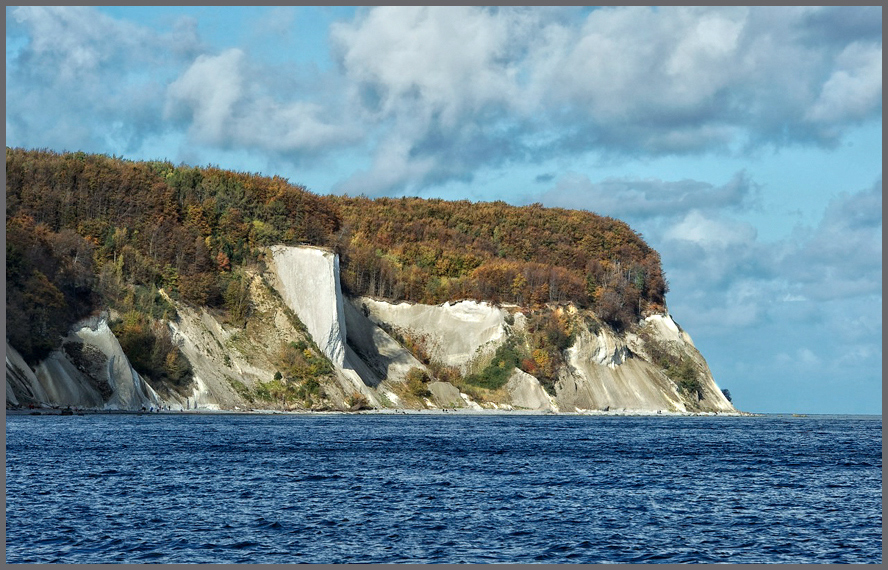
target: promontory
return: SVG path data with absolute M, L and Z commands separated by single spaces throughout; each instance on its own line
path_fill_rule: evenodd
M 551 411 L 735 412 L 688 334 L 671 318 L 666 305 L 667 284 L 658 253 L 624 222 L 587 211 L 435 199 L 320 196 L 279 177 L 95 155 L 7 148 L 6 153 L 6 367 L 7 409 L 50 406 L 100 410 L 362 410 L 490 409 Z

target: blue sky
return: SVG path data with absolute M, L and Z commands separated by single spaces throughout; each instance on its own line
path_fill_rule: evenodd
M 730 390 L 739 409 L 758 412 L 881 413 L 882 319 L 882 39 L 880 7 L 537 8 L 147 7 L 6 7 L 6 145 L 92 152 L 281 175 L 318 193 L 437 197 L 580 208 L 626 220 L 660 253 L 670 286 L 667 302 L 671 313 L 703 352 L 719 386 Z

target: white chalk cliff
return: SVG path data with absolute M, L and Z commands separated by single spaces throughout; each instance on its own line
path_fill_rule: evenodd
M 111 410 L 135 410 L 162 406 L 161 398 L 133 369 L 104 317 L 97 317 L 77 323 L 63 343 L 63 348 L 54 351 L 34 369 L 28 366 L 16 350 L 7 343 L 7 402 L 23 405 L 49 405 Z
M 345 359 L 345 319 L 342 294 L 339 279 L 339 258 L 333 253 L 319 248 L 272 246 L 272 257 L 273 273 L 276 278 L 272 283 L 287 304 L 299 317 L 318 346 L 334 365 L 343 366 Z
M 339 281 L 339 260 L 337 254 L 317 247 L 270 247 L 265 273 L 251 272 L 249 284 L 253 312 L 243 328 L 226 323 L 205 309 L 174 303 L 178 317 L 167 323 L 173 340 L 191 364 L 194 378 L 185 394 L 171 390 L 156 391 L 133 370 L 103 317 L 80 323 L 65 340 L 65 345 L 32 369 L 7 342 L 7 405 L 47 404 L 106 409 L 131 409 L 165 406 L 175 409 L 242 409 L 280 407 L 287 403 L 256 399 L 278 371 L 276 356 L 282 346 L 309 338 L 332 364 L 333 374 L 323 381 L 320 400 L 332 409 L 347 409 L 359 394 L 372 407 L 418 406 L 520 409 L 569 412 L 589 410 L 688 411 L 736 411 L 715 384 L 705 362 L 689 338 L 668 315 L 649 316 L 635 333 L 618 333 L 599 323 L 583 324 L 564 355 L 565 364 L 551 393 L 533 376 L 515 368 L 501 394 L 501 401 L 477 402 L 451 382 L 433 380 L 427 384 L 430 397 L 411 400 L 403 388 L 410 370 L 431 371 L 396 340 L 400 335 L 422 340 L 432 361 L 464 372 L 490 355 L 509 338 L 522 334 L 526 320 L 520 310 L 469 300 L 435 306 L 365 298 L 345 299 Z M 701 380 L 699 393 L 689 397 L 652 358 L 655 350 L 691 361 Z
M 369 317 L 374 323 L 387 324 L 397 329 L 411 332 L 414 336 L 423 337 L 431 350 L 431 356 L 446 365 L 463 368 L 482 351 L 486 348 L 493 350 L 506 338 L 506 319 L 508 314 L 505 310 L 486 303 L 469 300 L 435 306 L 404 302 L 396 304 L 362 297 L 359 302 L 369 312 Z
M 273 246 L 271 250 L 272 285 L 280 294 L 287 305 L 304 324 L 312 339 L 332 363 L 339 378 L 354 391 L 363 395 L 374 405 L 379 405 L 378 399 L 371 386 L 379 382 L 365 363 L 347 348 L 346 316 L 339 275 L 339 257 L 334 253 L 320 248 Z

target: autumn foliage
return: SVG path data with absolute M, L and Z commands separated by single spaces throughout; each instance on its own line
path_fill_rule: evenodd
M 667 287 L 658 256 L 626 223 L 589 212 L 549 208 L 536 204 L 519 208 L 502 202 L 478 203 L 408 198 L 336 198 L 331 199 L 338 208 L 343 228 L 339 246 L 343 254 L 342 265 L 343 286 L 355 294 L 434 304 L 468 298 L 533 307 L 569 302 L 583 308 L 591 308 L 606 321 L 618 327 L 630 325 L 644 313 L 664 310 Z
M 230 311 L 236 322 L 246 317 L 239 267 L 262 263 L 266 246 L 308 244 L 332 248 L 340 254 L 343 287 L 351 294 L 434 304 L 468 298 L 539 308 L 556 303 L 571 303 L 591 310 L 616 327 L 630 326 L 643 314 L 664 309 L 666 288 L 658 254 L 623 222 L 588 212 L 530 206 L 518 207 L 501 202 L 478 203 L 437 200 L 318 196 L 282 178 L 228 171 L 215 167 L 198 168 L 161 161 L 138 162 L 100 155 L 6 148 L 7 289 L 7 328 L 10 341 L 32 361 L 48 353 L 70 324 L 102 305 L 120 303 L 122 310 L 152 311 L 152 302 L 139 306 L 140 293 L 148 300 L 160 288 L 179 300 Z

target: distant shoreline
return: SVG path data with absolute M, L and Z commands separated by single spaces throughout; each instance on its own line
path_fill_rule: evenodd
M 163 411 L 77 409 L 72 409 L 70 414 L 66 408 L 36 408 L 34 409 L 6 409 L 6 414 L 16 416 L 39 415 L 51 416 L 74 415 L 147 415 L 151 416 L 214 415 L 254 415 L 258 416 L 277 415 L 300 416 L 349 415 L 382 415 L 489 416 L 591 416 L 616 417 L 759 417 L 765 415 L 748 412 L 688 412 L 625 410 L 593 410 L 574 412 L 558 412 L 538 410 L 518 410 L 486 409 L 482 410 L 459 408 L 417 410 L 403 409 L 380 409 L 353 411 L 318 411 L 302 410 L 294 411 L 272 410 L 214 410 L 210 409 Z M 794 414 L 799 417 L 806 415 Z
M 372 416 L 413 415 L 436 416 L 572 416 L 595 417 L 739 417 L 782 417 L 795 419 L 837 417 L 881 418 L 881 414 L 839 414 L 782 412 L 778 413 L 757 413 L 741 411 L 733 412 L 681 412 L 626 410 L 593 410 L 577 412 L 558 412 L 533 410 L 449 409 L 408 410 L 404 409 L 380 409 L 353 411 L 309 411 L 305 410 L 293 411 L 271 410 L 213 410 L 207 409 L 174 411 L 104 410 L 89 409 L 72 410 L 72 414 L 62 414 L 63 408 L 38 408 L 34 409 L 6 409 L 6 416 L 19 416 L 38 415 L 43 416 L 84 415 L 194 416 L 316 416 L 350 416 L 365 415 Z

